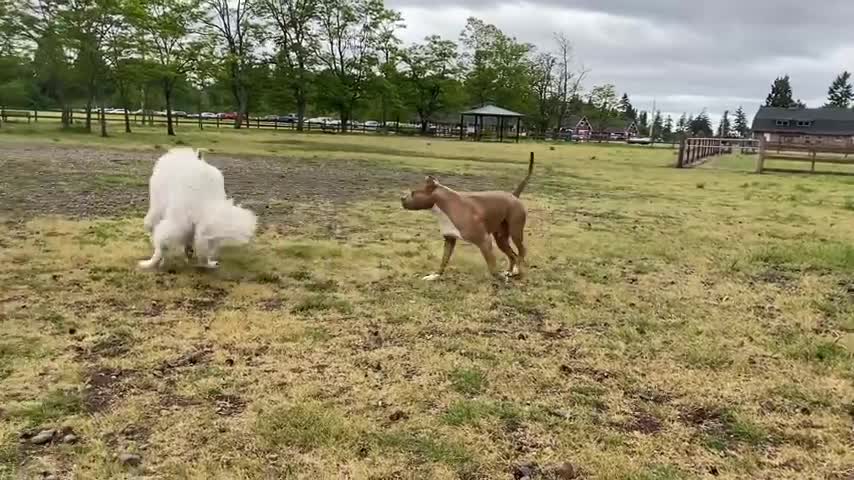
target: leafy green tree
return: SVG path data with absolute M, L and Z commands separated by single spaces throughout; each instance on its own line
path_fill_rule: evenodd
M 469 18 L 460 39 L 465 51 L 461 59 L 464 73 L 464 85 L 472 103 L 479 105 L 494 103 L 506 108 L 519 111 L 528 111 L 532 97 L 532 59 L 533 45 L 521 43 L 503 33 L 499 28 L 475 18 Z
M 382 36 L 388 29 L 388 24 L 399 24 L 401 20 L 400 13 L 386 9 L 382 0 L 318 0 L 319 32 L 321 47 L 317 56 L 324 69 L 318 76 L 318 99 L 322 105 L 339 112 L 342 131 L 346 131 L 356 108 L 369 92 L 374 80 L 375 73 L 380 63 L 380 48 L 387 39 Z
M 273 73 L 277 80 L 274 84 L 282 87 L 291 93 L 297 114 L 297 129 L 302 132 L 313 80 L 313 73 L 312 69 L 316 62 L 315 53 L 319 47 L 315 25 L 318 4 L 317 0 L 260 0 L 260 9 L 263 15 L 272 20 L 277 29 L 273 37 L 279 51 L 275 57 L 276 69 Z M 285 103 L 281 101 L 283 95 L 277 95 L 280 104 Z
M 175 135 L 173 123 L 173 103 L 176 85 L 206 53 L 205 44 L 192 33 L 192 28 L 201 22 L 202 16 L 197 0 L 129 0 L 128 9 L 131 22 L 139 31 L 140 48 L 142 57 L 148 59 L 151 72 L 161 85 L 167 114 L 167 133 L 171 136 Z
M 217 58 L 221 59 L 221 68 L 229 82 L 235 110 L 237 114 L 234 121 L 234 128 L 239 129 L 248 119 L 249 96 L 250 92 L 248 76 L 255 62 L 254 47 L 261 34 L 260 26 L 252 8 L 251 0 L 202 0 L 202 8 L 206 9 L 203 19 Z
M 407 102 L 412 105 L 420 120 L 422 134 L 427 132 L 428 123 L 436 113 L 440 111 L 446 106 L 448 90 L 453 86 L 453 78 L 457 72 L 456 60 L 457 56 L 457 45 L 452 41 L 444 40 L 437 36 L 431 36 L 426 38 L 424 43 L 414 45 L 408 48 L 402 56 L 402 61 L 405 67 L 403 74 L 406 82 Z

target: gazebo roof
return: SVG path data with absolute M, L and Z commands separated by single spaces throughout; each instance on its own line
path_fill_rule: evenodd
M 462 112 L 463 115 L 487 116 L 498 117 L 523 117 L 525 115 L 492 105 L 485 105 L 485 106 L 467 111 Z

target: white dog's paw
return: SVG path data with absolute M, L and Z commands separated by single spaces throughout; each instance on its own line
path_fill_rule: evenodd
M 438 273 L 433 273 L 422 277 L 423 282 L 424 281 L 433 281 L 438 280 L 442 276 Z
M 138 266 L 140 269 L 149 270 L 154 268 L 158 266 L 159 262 L 157 261 L 147 260 L 143 260 L 138 262 Z
M 214 269 L 218 268 L 220 264 L 219 261 L 213 260 L 208 260 L 200 266 L 204 267 L 202 268 Z

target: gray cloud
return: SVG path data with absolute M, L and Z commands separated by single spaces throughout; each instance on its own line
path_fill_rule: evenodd
M 851 33 L 854 4 L 851 0 L 825 0 L 809 2 L 794 0 L 720 0 L 713 2 L 687 2 L 683 0 L 556 0 L 508 1 L 468 0 L 464 3 L 447 0 L 387 0 L 387 5 L 403 12 L 408 29 L 400 34 L 405 41 L 416 41 L 433 32 L 456 40 L 468 16 L 475 16 L 496 25 L 507 33 L 545 49 L 551 49 L 553 32 L 563 32 L 574 42 L 578 62 L 591 69 L 588 84 L 614 83 L 619 91 L 629 93 L 637 107 L 650 109 L 654 97 L 660 110 L 677 114 L 684 111 L 696 113 L 705 107 L 715 117 L 726 109 L 733 110 L 741 104 L 751 113 L 763 102 L 775 77 L 787 73 L 791 75 L 795 95 L 814 107 L 823 103 L 827 88 L 834 76 L 844 69 L 854 70 L 854 37 Z

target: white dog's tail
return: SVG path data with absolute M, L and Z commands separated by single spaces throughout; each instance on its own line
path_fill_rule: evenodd
M 253 212 L 234 204 L 233 199 L 229 199 L 209 207 L 203 219 L 196 227 L 196 237 L 200 236 L 206 240 L 215 241 L 221 244 L 241 245 L 249 242 L 254 235 L 257 227 L 257 217 Z

